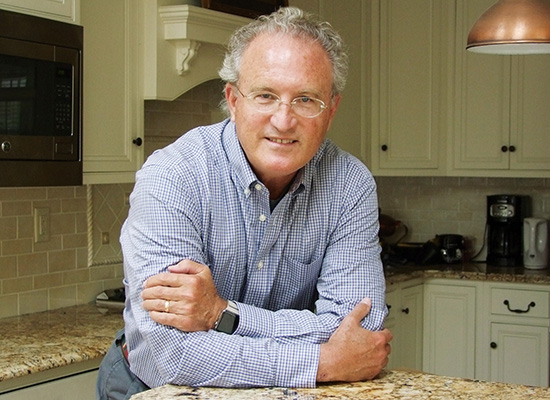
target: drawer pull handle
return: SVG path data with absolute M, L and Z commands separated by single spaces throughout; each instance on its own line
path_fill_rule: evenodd
M 405 308 L 401 310 L 403 311 L 402 312 L 406 314 L 409 314 L 410 310 L 409 312 L 409 308 Z
M 523 313 L 528 313 L 532 307 L 535 307 L 535 302 L 530 302 L 526 310 L 516 309 L 514 309 L 510 308 L 510 304 L 508 300 L 504 300 L 503 304 L 507 306 L 507 309 L 511 312 L 520 314 Z

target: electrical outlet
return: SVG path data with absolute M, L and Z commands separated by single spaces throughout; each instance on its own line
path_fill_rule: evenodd
M 34 239 L 35 243 L 50 241 L 50 217 L 49 208 L 43 207 L 45 208 L 34 208 Z

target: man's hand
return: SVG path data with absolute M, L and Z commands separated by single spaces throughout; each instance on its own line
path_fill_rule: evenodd
M 317 374 L 317 381 L 321 382 L 334 381 L 358 381 L 372 379 L 387 365 L 391 348 L 389 343 L 393 337 L 390 331 L 386 329 L 376 332 L 365 330 L 360 324 L 361 320 L 371 311 L 371 299 L 364 299 L 345 317 L 340 325 L 327 342 L 321 345 L 319 364 Z
M 219 297 L 210 271 L 207 266 L 188 260 L 184 260 L 167 269 L 171 272 L 158 274 L 151 277 L 144 282 L 142 294 L 144 308 L 155 322 L 174 327 L 186 332 L 199 331 L 206 331 L 213 328 L 218 317 L 227 305 L 227 301 Z

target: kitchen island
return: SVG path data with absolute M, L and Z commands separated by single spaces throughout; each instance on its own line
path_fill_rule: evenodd
M 197 388 L 167 385 L 134 395 L 130 400 L 175 400 L 180 399 L 217 400 L 256 399 L 298 400 L 345 399 L 375 399 L 379 400 L 394 399 L 420 399 L 441 400 L 445 399 L 486 400 L 550 399 L 550 388 L 543 388 L 497 383 L 493 383 L 464 379 L 437 376 L 424 373 L 392 370 L 382 372 L 379 377 L 371 381 L 352 383 L 326 384 L 313 389 L 265 388 L 243 389 Z

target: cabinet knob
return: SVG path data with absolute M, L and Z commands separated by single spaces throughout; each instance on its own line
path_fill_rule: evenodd
M 511 152 L 515 152 L 516 149 L 515 146 L 514 147 L 513 145 L 509 147 L 509 151 Z
M 409 314 L 409 308 L 406 308 L 402 309 L 402 312 L 406 314 Z
M 492 349 L 496 349 L 497 348 L 497 344 L 495 342 L 491 342 L 490 345 L 490 346 Z
M 502 152 L 507 152 L 508 151 L 508 147 L 506 146 L 502 146 L 501 149 Z
M 385 144 L 384 143 L 381 147 L 382 152 L 383 151 L 387 151 L 388 150 L 388 146 Z
M 143 142 L 142 138 L 139 137 L 135 139 L 131 142 L 134 144 L 139 147 L 140 146 L 144 143 Z

